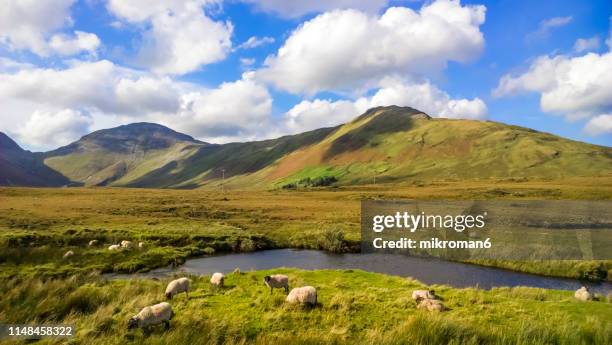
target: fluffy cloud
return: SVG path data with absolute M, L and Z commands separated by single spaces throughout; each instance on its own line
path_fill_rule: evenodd
M 598 135 L 607 134 L 612 135 L 612 114 L 605 114 L 594 117 L 588 121 L 584 129 L 584 131 L 588 134 L 596 136 Z
M 599 37 L 595 36 L 590 38 L 585 39 L 579 38 L 581 39 L 577 39 L 574 45 L 574 51 L 578 52 L 593 51 L 599 49 L 600 45 L 600 41 Z
M 258 10 L 279 15 L 282 17 L 291 18 L 301 17 L 305 14 L 323 12 L 338 9 L 343 9 L 350 8 L 372 13 L 376 12 L 385 6 L 389 0 L 293 0 L 289 1 L 285 0 L 241 0 L 247 3 L 253 3 Z
M 575 57 L 560 55 L 551 57 L 547 56 L 541 56 L 534 61 L 527 72 L 518 76 L 506 75 L 501 78 L 499 85 L 494 92 L 494 96 L 504 96 L 527 91 L 541 93 L 540 105 L 543 111 L 547 112 L 565 114 L 568 119 L 572 120 L 596 115 L 607 112 L 612 109 L 612 99 L 609 94 L 612 89 L 612 53 L 608 52 L 604 54 L 589 53 L 583 56 Z
M 56 147 L 64 145 L 89 132 L 90 127 L 93 121 L 90 116 L 79 111 L 69 109 L 65 109 L 56 112 L 40 111 L 34 112 L 27 122 L 23 126 L 17 130 L 17 134 L 20 140 L 36 147 L 47 147 L 51 146 Z
M 353 102 L 345 100 L 335 101 L 316 99 L 312 101 L 303 101 L 295 106 L 286 113 L 284 119 L 287 130 L 294 133 L 326 126 L 334 126 L 348 121 L 372 107 L 393 105 L 404 106 L 409 106 L 425 112 L 434 117 L 474 119 L 484 119 L 487 114 L 487 106 L 480 98 L 468 99 L 453 99 L 446 93 L 428 82 L 418 83 L 412 83 L 394 79 L 388 79 L 381 82 L 381 87 L 372 97 L 362 97 Z
M 234 82 L 227 82 L 214 89 L 201 90 L 184 95 L 182 111 L 175 117 L 168 120 L 176 128 L 213 142 L 225 142 L 235 140 L 244 140 L 248 138 L 258 138 L 265 135 L 271 125 L 270 119 L 272 104 L 272 99 L 266 88 L 245 74 L 242 79 Z
M 272 100 L 266 88 L 255 81 L 247 74 L 239 81 L 224 83 L 215 88 L 204 88 L 197 84 L 178 82 L 166 77 L 161 77 L 121 67 L 105 60 L 94 62 L 80 62 L 63 69 L 50 69 L 29 67 L 14 71 L 14 63 L 8 60 L 1 64 L 10 67 L 0 71 L 0 101 L 7 110 L 0 115 L 0 130 L 18 134 L 21 144 L 38 149 L 50 149 L 76 139 L 90 128 L 108 127 L 136 121 L 149 121 L 162 123 L 205 140 L 216 142 L 260 138 L 274 132 L 269 130 Z M 70 119 L 74 120 L 74 126 L 69 125 Z M 44 130 L 50 124 L 49 131 Z
M 467 62 L 478 56 L 483 49 L 484 39 L 478 27 L 485 21 L 485 6 L 462 6 L 457 0 L 439 0 L 423 6 L 418 12 L 405 7 L 389 8 L 382 16 L 371 15 L 355 10 L 339 10 L 322 14 L 304 23 L 293 32 L 276 54 L 266 59 L 264 68 L 258 71 L 258 78 L 288 92 L 313 94 L 323 90 L 351 90 L 368 87 L 385 76 L 398 73 L 420 76 L 440 72 L 449 61 Z
M 57 34 L 51 37 L 49 43 L 49 47 L 54 51 L 61 55 L 72 55 L 77 54 L 82 51 L 86 51 L 92 53 L 100 46 L 100 41 L 96 34 L 79 31 L 75 31 L 75 35 L 71 36 L 63 34 Z
M 108 4 L 109 11 L 122 19 L 132 23 L 146 23 L 148 27 L 143 34 L 142 44 L 137 59 L 144 66 L 159 74 L 183 74 L 197 70 L 203 65 L 219 61 L 225 58 L 231 50 L 231 38 L 233 27 L 230 22 L 223 22 L 215 21 L 205 15 L 205 9 L 216 4 L 216 1 L 208 0 L 154 1 L 136 0 L 132 1 L 110 0 Z
M 95 34 L 76 31 L 73 37 L 63 34 L 55 34 L 49 41 L 49 36 L 66 25 L 71 25 L 72 21 L 69 11 L 75 0 L 41 0 L 33 1 L 5 0 L 2 4 L 2 11 L 0 11 L 0 43 L 7 45 L 9 49 L 16 50 L 27 49 L 40 56 L 47 56 L 54 52 L 63 55 L 73 55 L 85 51 L 94 51 L 101 43 Z

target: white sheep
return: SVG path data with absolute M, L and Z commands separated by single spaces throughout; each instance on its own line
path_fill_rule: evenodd
M 129 319 L 128 324 L 128 329 L 141 328 L 147 332 L 150 328 L 150 327 L 161 323 L 165 323 L 165 328 L 169 329 L 170 325 L 170 321 L 174 315 L 174 313 L 169 303 L 164 302 L 143 308 L 138 314 Z
M 98 244 L 98 240 L 94 240 L 96 239 L 89 241 L 88 246 L 92 247 L 93 246 L 97 246 Z
M 414 290 L 412 293 L 412 299 L 416 301 L 417 300 L 420 298 L 423 299 L 436 299 L 435 292 L 434 290 Z
M 265 276 L 264 278 L 264 282 L 266 286 L 270 287 L 271 294 L 273 293 L 273 289 L 276 288 L 282 288 L 285 290 L 285 294 L 289 292 L 288 280 L 288 276 L 280 274 L 275 274 L 277 275 Z
M 289 303 L 296 303 L 312 305 L 313 306 L 317 304 L 317 292 L 315 288 L 311 286 L 303 286 L 305 287 L 300 287 L 292 289 L 285 300 Z
M 592 295 L 587 287 L 583 286 L 575 292 L 574 296 L 577 300 L 584 301 L 588 301 L 593 299 L 593 295 Z
M 166 289 L 165 291 L 165 295 L 167 299 L 172 299 L 173 296 L 185 291 L 187 299 L 189 299 L 188 295 L 190 284 L 190 280 L 187 278 L 183 277 L 172 281 L 168 284 Z
M 138 244 L 138 248 L 141 249 L 143 249 L 145 247 L 145 243 L 143 242 L 139 242 Z
M 416 301 L 417 301 L 417 308 L 420 309 L 425 309 L 429 311 L 436 311 L 440 312 L 445 310 L 445 308 L 441 301 L 434 299 L 426 298 L 422 298 L 418 297 Z
M 68 258 L 74 255 L 74 252 L 71 250 L 70 250 L 66 252 L 63 256 L 64 259 Z
M 224 285 L 224 281 L 225 277 L 223 273 L 222 273 L 217 272 L 213 274 L 210 280 L 210 283 L 214 286 L 219 287 L 223 287 Z
M 127 240 L 122 240 L 120 244 L 122 248 L 128 249 L 132 248 L 132 242 Z
M 114 245 L 110 245 L 108 248 L 109 251 L 117 251 L 121 249 L 121 246 L 117 244 L 112 244 Z

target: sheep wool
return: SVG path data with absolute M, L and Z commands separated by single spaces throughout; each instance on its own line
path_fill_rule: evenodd
M 132 243 L 131 241 L 123 240 L 122 242 L 121 240 L 121 244 L 120 242 L 122 248 L 130 248 L 132 247 Z
M 67 251 L 63 256 L 63 258 L 68 258 L 74 255 L 74 252 L 71 250 Z
M 587 287 L 583 286 L 581 288 L 576 291 L 574 296 L 577 300 L 584 301 L 588 301 L 593 299 L 593 295 L 590 292 Z
M 289 303 L 296 303 L 313 305 L 317 305 L 317 292 L 315 288 L 311 286 L 305 286 L 292 289 L 285 300 Z
M 88 246 L 94 246 L 98 245 L 98 240 L 91 240 L 90 242 L 89 240 Z
M 162 323 L 166 323 L 166 328 L 169 328 L 169 322 L 174 315 L 173 311 L 170 304 L 165 302 L 157 304 L 143 308 L 140 312 L 131 318 L 128 322 L 128 329 L 135 328 L 145 328 Z
M 143 249 L 145 247 L 145 243 L 143 242 L 139 242 L 138 244 L 138 248 L 141 249 Z
M 412 293 L 412 298 L 413 300 L 424 299 L 436 299 L 434 290 L 414 290 Z
M 440 312 L 445 310 L 444 305 L 439 300 L 433 299 L 418 299 L 417 302 L 417 308 L 420 309 L 425 309 L 429 311 L 436 311 Z
M 213 274 L 210 280 L 210 283 L 213 285 L 221 287 L 224 285 L 224 281 L 225 277 L 223 273 L 221 273 L 217 272 Z
M 168 284 L 166 290 L 165 289 L 165 294 L 168 299 L 173 299 L 171 298 L 179 293 L 184 292 L 185 292 L 188 299 L 189 285 L 190 287 L 190 280 L 187 278 L 183 277 L 172 281 Z
M 114 245 L 110 245 L 108 248 L 109 251 L 117 251 L 121 249 L 121 246 L 117 244 L 112 244 Z
M 288 282 L 288 276 L 280 274 L 275 274 L 277 275 L 265 276 L 264 279 L 264 283 L 270 288 L 270 292 L 272 293 L 274 288 L 281 288 L 285 290 L 285 293 L 288 293 L 289 289 Z

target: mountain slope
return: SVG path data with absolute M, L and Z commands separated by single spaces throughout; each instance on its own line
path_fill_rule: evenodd
M 45 165 L 37 155 L 23 149 L 9 137 L 0 131 L 0 186 L 60 186 L 68 184 L 69 180 L 57 172 Z
M 122 180 L 131 180 L 173 161 L 184 159 L 201 147 L 207 144 L 194 139 L 190 136 L 176 132 L 166 127 L 151 123 L 135 123 L 108 129 L 100 130 L 87 135 L 75 142 L 44 154 L 44 162 L 50 167 L 59 171 L 70 179 L 88 185 L 103 185 L 120 184 Z
M 371 109 L 347 124 L 263 141 L 217 145 L 204 143 L 156 124 L 140 123 L 94 132 L 69 145 L 41 155 L 47 165 L 73 181 L 87 185 L 101 185 L 162 188 L 216 188 L 221 184 L 233 188 L 270 188 L 310 186 L 334 184 L 346 185 L 355 184 L 415 182 L 419 181 L 529 177 L 554 179 L 563 177 L 612 175 L 612 148 L 578 142 L 525 128 L 487 121 L 457 120 L 433 118 L 413 108 L 390 106 Z

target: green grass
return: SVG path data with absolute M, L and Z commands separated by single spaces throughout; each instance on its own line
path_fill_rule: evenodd
M 189 301 L 183 294 L 171 301 L 176 315 L 168 332 L 160 327 L 147 336 L 139 330 L 127 332 L 126 321 L 143 307 L 164 300 L 163 291 L 168 280 L 122 280 L 108 281 L 93 275 L 58 280 L 14 279 L 0 285 L 0 319 L 9 323 L 60 323 L 75 324 L 77 331 L 72 343 L 107 344 L 141 343 L 146 344 L 439 344 L 608 344 L 612 336 L 612 307 L 608 301 L 581 302 L 574 300 L 571 292 L 528 288 L 499 288 L 488 291 L 472 288 L 456 289 L 445 286 L 432 286 L 449 310 L 441 313 L 432 313 L 416 309 L 411 297 L 411 290 L 425 287 L 415 280 L 354 270 L 328 270 L 308 271 L 293 269 L 280 269 L 273 271 L 259 271 L 228 275 L 225 288 L 217 292 L 210 288 L 207 276 L 192 276 L 192 290 Z M 289 275 L 291 286 L 311 285 L 317 287 L 319 305 L 313 308 L 286 305 L 284 293 L 277 289 L 272 296 L 262 282 L 263 275 L 277 272 Z

